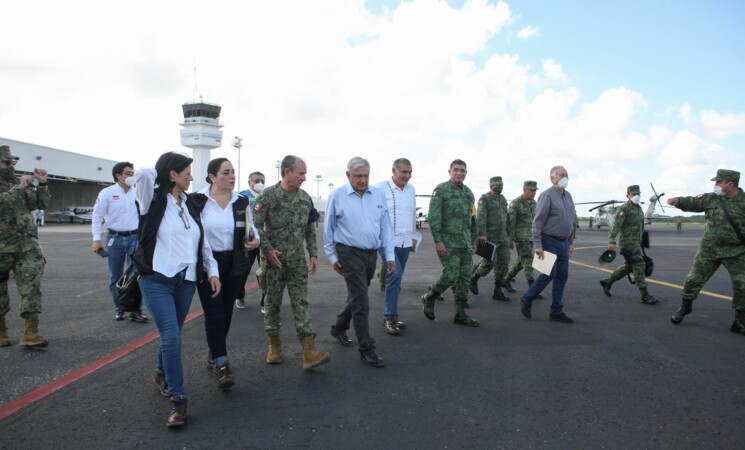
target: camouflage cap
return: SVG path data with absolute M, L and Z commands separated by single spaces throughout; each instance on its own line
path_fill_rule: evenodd
M 503 184 L 502 177 L 500 176 L 490 177 L 490 185 L 495 184 Z
M 735 181 L 739 181 L 740 173 L 737 171 L 725 169 L 718 169 L 715 177 L 711 179 L 711 181 L 730 180 Z
M 601 264 L 608 264 L 613 262 L 615 258 L 617 253 L 615 251 L 607 250 L 601 254 L 598 259 L 598 263 Z
M 6 145 L 2 145 L 4 146 L 0 146 L 0 160 L 7 162 L 20 160 L 19 159 L 19 157 L 15 156 L 10 153 L 10 147 Z
M 638 195 L 640 194 L 640 190 L 639 185 L 632 185 L 627 187 L 627 194 L 634 194 Z
M 523 186 L 524 190 L 526 188 L 534 190 L 538 190 L 536 181 L 529 180 L 524 182 Z

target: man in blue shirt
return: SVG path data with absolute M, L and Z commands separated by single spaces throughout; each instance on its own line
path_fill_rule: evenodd
M 393 244 L 393 233 L 385 196 L 380 190 L 369 186 L 370 165 L 368 161 L 360 157 L 354 157 L 348 162 L 346 173 L 349 183 L 333 191 L 328 199 L 324 238 L 325 242 L 324 249 L 336 272 L 344 277 L 347 287 L 348 296 L 343 310 L 337 317 L 336 323 L 331 329 L 331 334 L 344 346 L 355 345 L 345 334 L 352 322 L 359 343 L 358 347 L 363 362 L 374 367 L 384 367 L 384 361 L 375 351 L 374 341 L 369 334 L 369 307 L 368 288 L 376 268 L 377 250 L 384 249 L 388 275 L 394 273 L 396 267 Z

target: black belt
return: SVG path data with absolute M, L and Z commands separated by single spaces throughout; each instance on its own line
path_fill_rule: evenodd
M 546 236 L 559 241 L 565 241 L 569 239 L 567 238 L 563 238 L 551 235 L 545 234 L 544 235 Z
M 337 245 L 343 246 L 351 249 L 367 253 L 376 253 L 377 251 L 377 249 L 364 249 L 356 247 L 345 245 L 347 244 L 338 243 Z
M 126 237 L 134 235 L 137 233 L 137 230 L 127 231 L 122 231 L 108 230 L 108 234 L 110 234 L 116 236 Z

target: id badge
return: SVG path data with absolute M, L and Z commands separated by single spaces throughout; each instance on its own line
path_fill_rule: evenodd
M 107 246 L 110 247 L 112 246 L 114 242 L 114 238 L 112 238 L 108 241 Z

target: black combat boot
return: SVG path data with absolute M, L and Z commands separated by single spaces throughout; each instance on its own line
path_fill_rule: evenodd
M 638 288 L 642 296 L 642 301 L 643 303 L 651 305 L 655 305 L 659 303 L 659 302 L 660 301 L 650 294 L 648 292 L 646 287 L 642 288 Z
M 453 320 L 453 323 L 473 327 L 478 327 L 479 323 L 466 314 L 462 306 L 462 301 L 455 300 L 457 305 L 461 306 L 456 308 L 456 313 Z
M 434 308 L 434 304 L 435 300 L 441 294 L 436 292 L 431 288 L 430 288 L 426 294 L 422 295 L 421 299 L 423 304 L 423 312 L 426 318 L 430 320 L 435 320 Z
M 610 297 L 612 296 L 611 291 L 611 287 L 613 283 L 613 281 L 609 278 L 610 279 L 606 279 L 600 280 L 600 283 L 604 292 L 606 296 Z
M 510 293 L 515 293 L 516 291 L 512 286 L 510 281 L 511 277 L 507 276 L 503 281 L 502 283 L 502 287 Z
M 735 310 L 735 319 L 731 327 L 731 332 L 742 334 L 740 335 L 745 335 L 745 310 Z
M 495 285 L 494 291 L 492 297 L 492 299 L 501 301 L 510 302 L 511 300 L 510 298 L 505 295 L 502 291 L 500 286 L 499 285 Z
M 692 300 L 682 299 L 681 305 L 679 309 L 671 318 L 672 323 L 677 325 L 683 321 L 684 317 L 692 312 Z
M 478 279 L 481 277 L 476 273 L 478 265 L 474 265 L 472 269 L 472 275 L 470 285 L 470 290 L 474 295 L 478 295 L 479 293 L 478 287 L 477 285 Z

